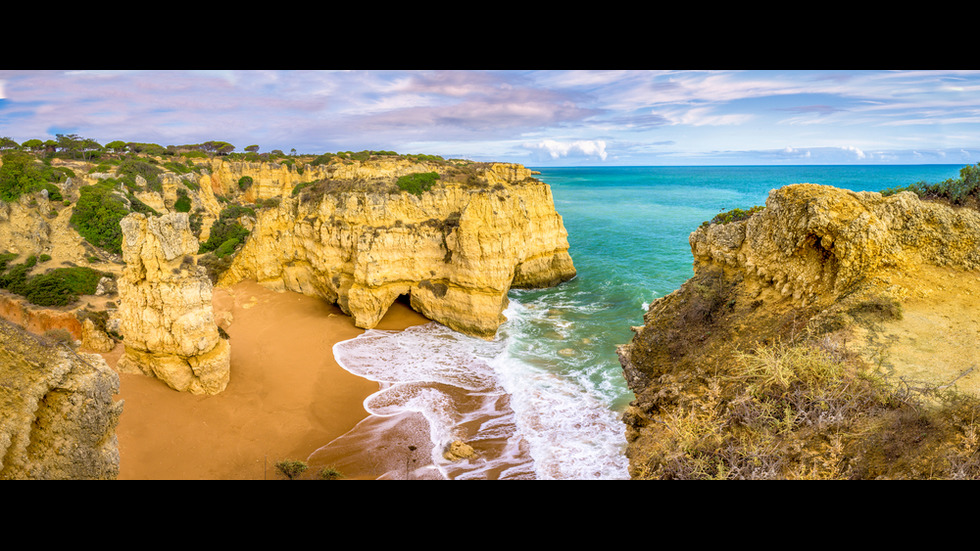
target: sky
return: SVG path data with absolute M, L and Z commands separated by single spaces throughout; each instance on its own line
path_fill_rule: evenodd
M 587 166 L 892 164 L 974 164 L 980 161 L 980 71 L 930 70 L 486 70 L 0 70 L 0 135 L 22 143 L 30 138 L 52 139 L 58 134 L 75 134 L 104 144 L 116 140 L 175 145 L 217 140 L 230 142 L 238 152 L 257 144 L 260 152 L 278 150 L 312 154 L 373 149 L 485 161 L 516 162 L 532 167 Z

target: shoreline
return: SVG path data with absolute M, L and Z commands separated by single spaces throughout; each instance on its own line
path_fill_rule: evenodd
M 356 376 L 343 369 L 333 357 L 332 345 L 364 333 L 336 306 L 314 297 L 266 289 L 254 281 L 244 281 L 227 288 L 214 288 L 215 320 L 228 332 L 231 344 L 231 378 L 224 392 L 209 397 L 175 391 L 155 377 L 120 373 L 120 390 L 115 399 L 125 401 L 117 431 L 120 456 L 119 480 L 278 480 L 274 464 L 284 459 L 307 461 L 311 468 L 328 464 L 309 461 L 318 450 L 344 435 L 369 417 L 362 402 L 380 389 L 378 383 Z M 431 321 L 397 301 L 376 328 L 388 330 L 399 330 Z M 337 466 L 345 478 L 378 478 L 376 465 L 357 462 Z M 113 369 L 124 348 L 120 345 L 104 356 Z M 427 436 L 415 446 L 431 446 Z

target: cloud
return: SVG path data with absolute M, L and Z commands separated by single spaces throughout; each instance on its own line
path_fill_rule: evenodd
M 686 108 L 664 113 L 664 118 L 670 120 L 671 124 L 691 126 L 716 126 L 737 125 L 742 124 L 752 119 L 754 115 L 733 113 L 731 114 L 714 114 L 714 107 L 706 106 L 701 107 Z
M 865 159 L 866 157 L 865 152 L 858 148 L 851 146 L 844 146 L 840 149 L 853 153 L 858 159 Z
M 603 140 L 581 140 L 561 142 L 554 140 L 546 139 L 536 143 L 525 143 L 524 147 L 528 149 L 544 153 L 552 159 L 563 158 L 573 156 L 598 157 L 603 160 L 607 159 L 606 144 Z
M 808 150 L 802 150 L 788 146 L 783 149 L 782 153 L 787 156 L 793 157 L 797 157 L 810 158 L 812 153 Z

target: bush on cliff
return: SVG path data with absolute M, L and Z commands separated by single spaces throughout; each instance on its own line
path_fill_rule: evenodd
M 80 295 L 90 295 L 95 293 L 99 281 L 105 274 L 91 268 L 83 267 L 57 268 L 45 273 L 31 277 L 27 275 L 37 262 L 37 258 L 33 255 L 27 258 L 24 263 L 15 265 L 6 271 L 7 264 L 12 258 L 10 254 L 0 255 L 0 288 L 25 297 L 31 303 L 42 306 L 64 306 L 74 303 Z
M 960 178 L 951 178 L 939 183 L 931 184 L 924 181 L 917 182 L 903 187 L 888 188 L 881 191 L 882 195 L 887 196 L 896 194 L 903 191 L 910 191 L 925 199 L 934 199 L 943 200 L 955 205 L 971 205 L 976 208 L 980 203 L 980 162 L 976 165 L 969 165 L 960 169 Z
M 192 204 L 190 198 L 188 195 L 186 190 L 182 188 L 178 188 L 177 192 L 178 198 L 174 204 L 174 210 L 177 212 L 190 212 Z
M 439 173 L 433 172 L 415 173 L 409 174 L 399 177 L 396 183 L 400 189 L 416 195 L 420 195 L 424 192 L 429 190 L 440 177 Z
M 82 237 L 92 244 L 113 253 L 121 254 L 122 231 L 119 223 L 129 212 L 125 200 L 114 193 L 115 181 L 108 179 L 93 185 L 80 188 L 80 196 L 69 222 Z
M 230 205 L 220 212 L 218 220 L 213 223 L 208 240 L 199 247 L 199 255 L 213 251 L 218 258 L 222 258 L 231 254 L 240 243 L 244 243 L 250 232 L 237 220 L 242 215 L 255 215 L 254 210 L 237 205 Z
M 159 176 L 163 173 L 163 169 L 145 161 L 130 158 L 123 160 L 117 169 L 117 173 L 128 188 L 132 191 L 136 191 L 140 189 L 137 183 L 137 176 L 142 177 L 146 182 L 148 190 L 159 192 L 163 191 Z
M 70 268 L 56 268 L 44 274 L 35 276 L 28 282 L 26 291 L 24 295 L 31 303 L 43 306 L 65 306 L 76 302 L 80 295 L 91 295 L 95 293 L 100 279 L 106 274 L 87 267 L 72 267 Z
M 765 208 L 757 205 L 745 210 L 737 208 L 724 212 L 718 214 L 710 221 L 703 222 L 702 226 L 706 226 L 710 224 L 726 224 L 732 222 L 744 220 Z
M 48 191 L 48 198 L 52 201 L 62 201 L 62 197 L 59 188 L 52 183 L 62 181 L 67 177 L 67 172 L 36 161 L 32 155 L 24 152 L 16 151 L 4 154 L 2 158 L 3 163 L 0 167 L 0 200 L 8 202 L 16 201 L 21 195 L 45 189 Z

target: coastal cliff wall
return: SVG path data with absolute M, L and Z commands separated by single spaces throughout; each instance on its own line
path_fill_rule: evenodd
M 409 295 L 412 309 L 455 330 L 482 337 L 492 337 L 502 320 L 509 288 L 553 286 L 576 275 L 568 250 L 567 233 L 555 208 L 549 186 L 532 178 L 529 170 L 518 165 L 489 164 L 463 178 L 442 166 L 420 166 L 400 163 L 359 168 L 355 180 L 333 178 L 294 195 L 283 192 L 279 208 L 260 211 L 249 239 L 217 284 L 224 286 L 250 277 L 271 288 L 294 291 L 335 302 L 361 328 L 373 328 L 399 296 Z M 441 177 L 431 189 L 417 194 L 399 190 L 393 183 L 399 175 L 432 168 Z
M 893 478 L 977 476 L 976 446 L 963 444 L 977 427 L 971 419 L 980 408 L 974 398 L 956 399 L 955 406 L 939 407 L 947 399 L 939 390 L 974 397 L 980 394 L 980 356 L 975 345 L 980 334 L 980 302 L 974 288 L 980 279 L 980 212 L 922 200 L 910 191 L 891 196 L 801 183 L 771 191 L 765 207 L 738 221 L 705 224 L 690 235 L 695 274 L 676 291 L 653 302 L 631 341 L 618 349 L 625 379 L 636 396 L 624 416 L 632 478 Z
M 118 476 L 119 462 L 118 444 L 115 431 L 124 403 L 112 401 L 118 391 L 119 378 L 100 355 L 77 353 L 66 345 L 55 345 L 0 319 L 0 460 L 0 479 L 42 479 L 53 480 L 76 479 L 113 479 Z

